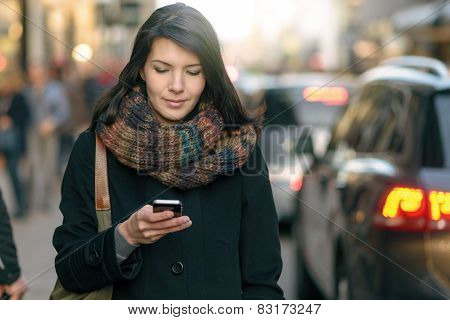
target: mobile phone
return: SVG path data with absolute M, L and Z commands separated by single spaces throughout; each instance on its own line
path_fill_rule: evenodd
M 158 200 L 154 200 L 152 204 L 154 213 L 165 211 L 170 211 L 174 212 L 174 216 L 177 217 L 182 216 L 182 202 L 179 200 L 170 200 L 156 199 Z

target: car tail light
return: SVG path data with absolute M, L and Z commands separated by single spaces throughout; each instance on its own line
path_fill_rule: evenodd
M 434 191 L 429 192 L 429 203 L 430 207 L 429 214 L 430 221 L 429 226 L 430 224 L 430 229 L 441 230 L 446 229 L 450 229 L 450 192 Z
M 295 176 L 291 176 L 290 180 L 290 184 L 289 185 L 291 190 L 296 192 L 301 190 L 303 183 L 303 179 L 302 175 L 293 175 Z
M 405 231 L 417 231 L 450 229 L 450 193 L 446 192 L 434 191 L 427 192 L 419 188 L 401 187 L 392 187 L 382 199 L 381 204 L 374 218 L 374 223 L 377 227 L 394 230 Z
M 407 231 L 420 230 L 424 228 L 426 224 L 426 216 L 425 214 L 426 204 L 424 191 L 420 189 L 404 187 L 393 187 L 384 198 L 380 207 L 374 219 L 374 224 L 379 227 L 383 228 L 401 230 Z
M 306 87 L 303 91 L 303 97 L 306 101 L 311 102 L 320 102 L 326 105 L 333 106 L 338 106 L 343 105 L 347 103 L 349 99 L 349 93 L 345 87 Z
M 419 189 L 404 188 L 398 187 L 390 191 L 387 197 L 384 205 L 382 213 L 384 217 L 389 218 L 394 218 L 402 215 L 413 218 L 419 217 L 423 215 L 424 207 L 424 192 Z

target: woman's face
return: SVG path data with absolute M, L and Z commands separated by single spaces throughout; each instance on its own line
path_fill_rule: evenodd
M 206 83 L 202 67 L 198 58 L 194 53 L 183 48 L 173 41 L 166 38 L 156 38 L 153 43 L 145 64 L 140 73 L 146 84 L 146 88 L 150 103 L 156 112 L 159 120 L 164 123 L 175 123 L 181 120 L 193 110 L 197 103 L 204 89 Z

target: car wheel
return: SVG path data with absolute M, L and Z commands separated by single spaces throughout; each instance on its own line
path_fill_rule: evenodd
M 343 262 L 344 261 L 339 261 L 336 268 L 335 279 L 335 288 L 334 293 L 335 291 L 334 298 L 337 300 L 349 300 L 353 299 L 352 288 L 350 278 L 346 268 Z
M 300 249 L 297 249 L 296 252 L 297 270 L 296 275 L 297 273 L 297 281 L 296 285 L 297 293 L 297 299 L 304 300 L 318 300 L 323 299 L 323 296 L 318 289 L 305 266 L 302 253 Z
M 280 235 L 285 235 L 283 236 L 291 237 L 292 235 L 292 223 L 293 219 L 291 218 L 285 218 L 279 221 L 279 231 Z

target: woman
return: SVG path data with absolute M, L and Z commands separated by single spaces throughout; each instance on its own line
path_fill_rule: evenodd
M 0 300 L 4 299 L 19 300 L 21 299 L 28 289 L 26 282 L 22 276 L 18 260 L 16 248 L 13 238 L 12 230 L 7 210 L 3 198 L 1 190 L 0 191 Z
M 256 143 L 258 126 L 246 116 L 225 70 L 218 40 L 211 25 L 197 10 L 178 3 L 157 9 L 138 31 L 130 60 L 120 75 L 119 82 L 97 104 L 90 129 L 79 137 L 72 152 L 62 185 L 61 210 L 64 216 L 64 224 L 56 229 L 53 242 L 57 251 L 56 270 L 64 289 L 75 292 L 87 292 L 113 284 L 113 299 L 283 299 L 283 292 L 277 284 L 282 268 L 276 215 L 266 167 Z M 95 133 L 106 146 L 113 227 L 97 235 L 97 225 L 94 202 L 94 177 Z M 154 213 L 151 204 L 154 199 L 176 199 L 183 203 L 183 217 L 176 217 L 169 211 Z
M 5 76 L 0 86 L 0 135 L 6 135 L 6 131 L 15 132 L 9 139 L 14 140 L 6 144 L 0 143 L 0 156 L 3 155 L 6 160 L 8 170 L 14 190 L 16 203 L 16 210 L 13 216 L 20 219 L 26 215 L 26 208 L 24 187 L 19 174 L 19 166 L 21 158 L 26 153 L 26 135 L 30 120 L 30 113 L 29 106 L 25 97 L 22 93 L 24 86 L 23 81 L 19 73 L 14 72 Z

